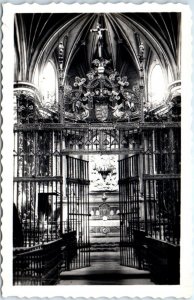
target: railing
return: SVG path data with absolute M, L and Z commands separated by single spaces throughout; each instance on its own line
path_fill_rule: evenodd
M 77 250 L 79 246 L 76 241 L 76 233 L 77 232 L 73 231 L 68 233 L 63 234 L 61 238 L 54 241 L 27 248 L 26 247 L 14 248 L 13 257 L 13 285 L 49 285 L 56 284 L 59 279 L 60 272 L 63 271 L 69 270 L 73 261 L 77 255 Z
M 75 269 L 79 269 L 85 267 L 90 266 L 90 245 L 89 241 L 83 241 L 78 238 L 77 240 L 77 236 L 76 231 L 72 231 L 63 235 L 63 244 L 62 253 L 63 263 L 61 269 L 61 271 L 66 271 Z
M 49 222 L 42 222 L 40 225 L 38 222 L 22 221 L 23 237 L 24 243 L 24 247 L 29 247 L 33 246 L 38 245 L 42 242 L 46 242 L 47 243 L 53 241 L 54 241 L 59 238 L 60 238 L 60 223 L 55 221 Z
M 58 239 L 58 240 L 45 244 L 28 248 L 15 248 L 13 255 L 13 285 L 50 285 L 54 284 L 58 281 L 62 260 L 61 252 L 61 248 L 63 243 L 63 239 Z
M 154 283 L 159 284 L 179 284 L 180 282 L 180 246 L 176 245 L 149 237 L 145 237 L 145 239 L 147 247 L 147 259 L 151 276 L 151 279 Z
M 76 235 L 76 231 L 71 231 L 73 232 L 66 233 L 62 235 L 63 243 L 62 250 L 61 248 L 62 254 L 62 260 L 61 271 L 63 271 L 70 270 L 70 266 L 72 261 L 77 255 L 77 246 Z
M 141 269 L 149 269 L 151 276 L 151 280 L 157 284 L 179 284 L 180 280 L 180 246 L 164 241 L 152 237 L 146 236 L 146 232 L 142 230 L 134 230 L 134 253 L 139 263 L 138 267 Z

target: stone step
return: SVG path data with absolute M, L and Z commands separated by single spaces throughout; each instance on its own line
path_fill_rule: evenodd
M 119 249 L 119 243 L 91 243 L 91 246 L 90 251 L 93 252 L 97 252 L 112 251 L 114 252 L 119 251 L 120 247 Z

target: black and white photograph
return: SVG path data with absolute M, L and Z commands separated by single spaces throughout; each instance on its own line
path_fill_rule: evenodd
M 56 12 L 33 9 L 33 5 L 23 12 L 15 12 L 12 24 L 12 63 L 13 77 L 10 71 L 10 83 L 12 87 L 12 116 L 10 112 L 11 139 L 13 173 L 10 173 L 12 183 L 9 188 L 11 194 L 9 210 L 12 217 L 10 262 L 12 266 L 12 287 L 33 286 L 73 287 L 82 285 L 121 286 L 161 286 L 181 286 L 182 212 L 182 188 L 182 110 L 182 47 L 183 23 L 181 10 L 131 11 L 127 9 L 111 11 L 107 9 L 98 11 L 68 10 L 62 9 Z

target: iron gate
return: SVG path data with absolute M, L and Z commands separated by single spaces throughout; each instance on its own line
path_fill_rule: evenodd
M 120 216 L 120 261 L 121 265 L 132 267 L 139 267 L 138 259 L 135 252 L 134 241 L 134 231 L 139 229 L 140 225 L 139 204 L 139 188 L 138 165 L 138 155 L 134 155 L 119 161 L 119 194 Z
M 68 267 L 69 270 L 82 268 L 90 266 L 90 252 L 89 229 L 89 180 L 88 161 L 67 156 L 67 218 L 68 216 L 67 224 L 67 228 L 68 232 L 75 232 L 76 236 L 76 244 L 74 244 L 72 249 L 70 249 L 72 258 L 69 262 Z M 72 257 L 72 253 L 75 255 Z
M 180 186 L 181 180 L 180 176 L 181 170 L 181 133 L 180 128 L 172 128 L 168 129 L 164 128 L 165 129 L 156 129 L 144 131 L 144 138 L 143 169 L 144 202 L 145 208 L 145 229 L 146 235 L 159 240 L 170 243 L 174 245 L 179 245 L 180 241 Z

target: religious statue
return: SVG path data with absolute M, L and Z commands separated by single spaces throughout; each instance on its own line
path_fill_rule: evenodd
M 107 29 L 105 28 L 101 28 L 101 26 L 98 22 L 97 25 L 98 26 L 94 29 L 91 29 L 90 32 L 95 32 L 97 33 L 98 41 L 98 50 L 99 58 L 102 58 L 102 41 L 103 37 L 102 35 L 102 31 L 107 31 Z
M 124 115 L 125 114 L 124 111 L 120 110 L 123 108 L 123 103 L 120 104 L 116 103 L 114 107 L 111 107 L 113 111 L 113 116 L 118 119 L 121 119 Z
M 84 120 L 88 118 L 89 116 L 89 107 L 87 103 L 84 105 L 79 99 L 74 105 L 74 110 L 75 118 L 78 120 Z
M 139 54 L 142 58 L 143 57 L 145 48 L 144 49 L 144 45 L 143 42 L 140 42 L 139 47 Z
M 88 118 L 89 116 L 89 110 L 90 112 L 88 104 L 84 104 L 86 105 L 82 104 L 82 107 L 84 111 L 83 112 L 81 115 L 81 119 L 84 120 Z
M 107 30 L 106 28 L 102 28 L 98 22 L 96 27 L 89 31 L 97 34 L 97 43 L 98 57 L 92 61 L 93 68 L 86 74 L 86 78 L 82 78 L 76 75 L 72 91 L 65 85 L 65 106 L 67 104 L 65 111 L 66 118 L 72 119 L 79 122 L 79 121 L 90 122 L 94 120 L 102 122 L 111 121 L 111 117 L 114 121 L 116 120 L 130 121 L 131 114 L 136 111 L 137 95 L 135 86 L 131 91 L 128 89 L 129 83 L 126 76 L 120 76 L 116 69 L 107 68 L 107 65 L 111 63 L 111 61 L 102 57 L 103 37 L 103 31 Z M 68 102 L 72 103 L 72 107 L 69 106 Z M 111 108 L 112 113 L 109 113 Z
M 130 112 L 134 112 L 135 110 L 135 103 L 133 101 L 134 97 L 133 93 L 131 96 L 130 94 L 128 95 L 127 96 L 124 102 L 125 102 L 125 105 L 128 111 L 129 110 Z

